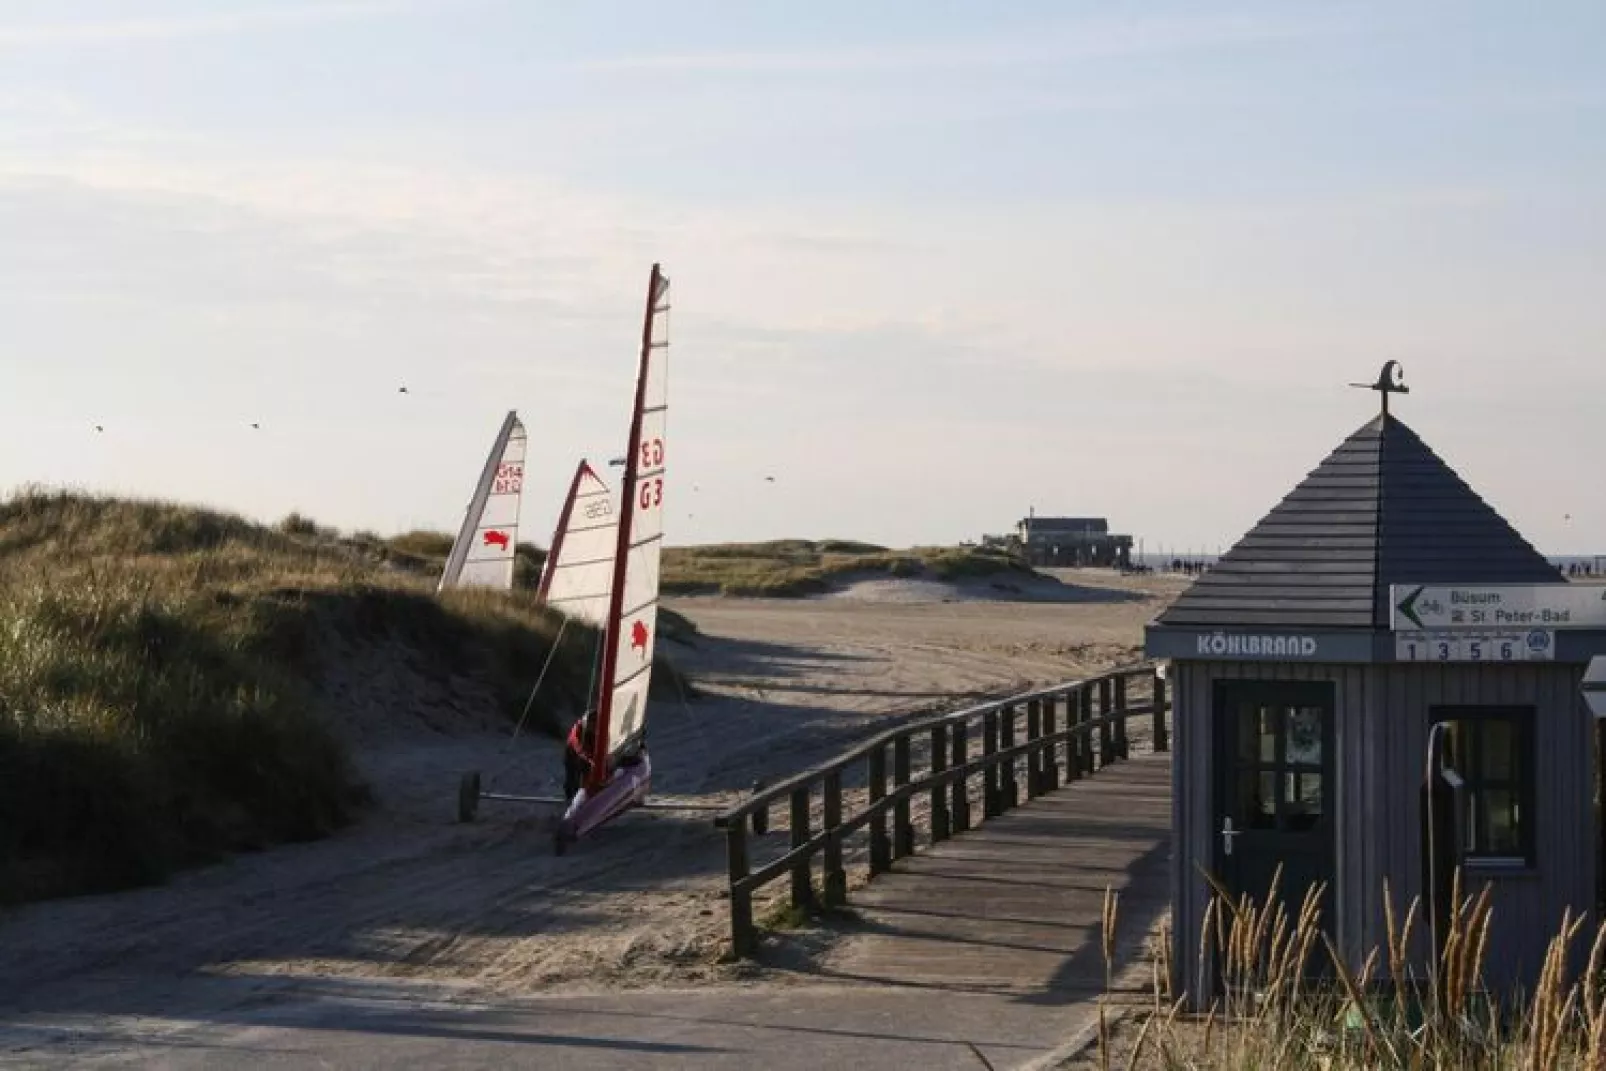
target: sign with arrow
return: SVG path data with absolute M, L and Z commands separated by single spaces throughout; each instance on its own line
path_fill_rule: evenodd
M 1585 671 L 1582 686 L 1584 697 L 1593 715 L 1599 719 L 1606 719 L 1606 656 L 1596 656 L 1591 661 Z
M 1391 629 L 1397 631 L 1520 629 L 1606 629 L 1606 586 L 1558 583 L 1525 585 L 1390 585 Z

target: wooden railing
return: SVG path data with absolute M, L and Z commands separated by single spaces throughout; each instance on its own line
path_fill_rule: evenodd
M 741 958 L 750 955 L 754 945 L 753 892 L 789 875 L 791 904 L 798 908 L 847 902 L 847 860 L 855 835 L 867 830 L 869 876 L 888 870 L 894 860 L 914 853 L 917 837 L 914 813 L 918 805 L 928 820 L 925 840 L 934 843 L 1128 756 L 1130 718 L 1150 717 L 1149 744 L 1156 752 L 1168 749 L 1166 682 L 1158 665 L 1145 664 L 908 723 L 878 735 L 831 760 L 761 790 L 715 819 L 727 834 L 732 953 Z M 784 804 L 790 821 L 788 850 L 755 869 L 749 833 L 766 834 L 771 810 Z M 844 796 L 857 803 L 851 814 L 844 814 Z M 817 859 L 822 872 L 817 894 L 814 873 Z

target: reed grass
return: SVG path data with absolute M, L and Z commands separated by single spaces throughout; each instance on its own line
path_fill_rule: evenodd
M 1419 898 L 1401 909 L 1384 884 L 1385 948 L 1371 950 L 1356 970 L 1324 931 L 1320 906 L 1325 889 L 1314 885 L 1292 911 L 1278 894 L 1279 872 L 1263 902 L 1227 892 L 1215 879 L 1201 934 L 1195 986 L 1218 980 L 1220 994 L 1201 1015 L 1179 1015 L 1186 997 L 1169 1000 L 1170 934 L 1163 932 L 1151 964 L 1152 992 L 1126 1043 L 1115 1044 L 1101 1005 L 1098 1050 L 1076 1065 L 1152 1069 L 1289 1069 L 1293 1071 L 1516 1069 L 1523 1071 L 1600 1071 L 1606 1062 L 1606 922 L 1595 931 L 1586 968 L 1574 973 L 1585 919 L 1568 911 L 1560 919 L 1531 993 L 1496 994 L 1485 983 L 1484 968 L 1494 921 L 1490 886 L 1468 894 L 1458 871 L 1443 946 L 1435 960 L 1424 953 L 1426 916 Z M 1102 940 L 1108 979 L 1113 978 L 1117 901 L 1107 901 Z M 1107 982 L 1106 1003 L 1116 996 Z

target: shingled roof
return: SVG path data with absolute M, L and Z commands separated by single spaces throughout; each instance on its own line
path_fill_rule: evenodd
M 1252 530 L 1154 622 L 1160 626 L 1387 628 L 1390 583 L 1558 583 L 1566 579 L 1401 421 L 1385 413 L 1351 435 Z

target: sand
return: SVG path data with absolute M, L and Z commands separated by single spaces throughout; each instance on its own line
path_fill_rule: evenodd
M 487 789 L 555 795 L 562 775 L 557 742 L 510 735 L 485 715 L 487 700 L 472 689 L 413 689 L 396 666 L 348 667 L 331 716 L 350 740 L 379 803 L 353 827 L 323 842 L 283 847 L 182 874 L 163 887 L 26 906 L 0 915 L 0 1059 L 127 1052 L 197 1019 L 227 1018 L 226 1010 L 302 984 L 404 978 L 454 985 L 466 993 L 499 994 L 694 985 L 713 980 L 776 984 L 762 967 L 721 962 L 725 930 L 723 841 L 706 813 L 631 813 L 558 859 L 544 830 L 550 810 L 534 805 L 485 803 L 476 824 L 455 822 L 457 779 L 466 769 L 484 770 Z M 655 705 L 649 730 L 657 798 L 713 807 L 734 803 L 755 780 L 773 780 L 825 758 L 899 718 L 1094 672 L 1138 657 L 1142 625 L 1184 584 L 1179 579 L 1089 571 L 1060 573 L 1069 586 L 1034 584 L 1024 591 L 877 580 L 811 600 L 680 599 L 668 602 L 702 629 L 695 646 L 666 645 L 696 682 L 699 698 Z

